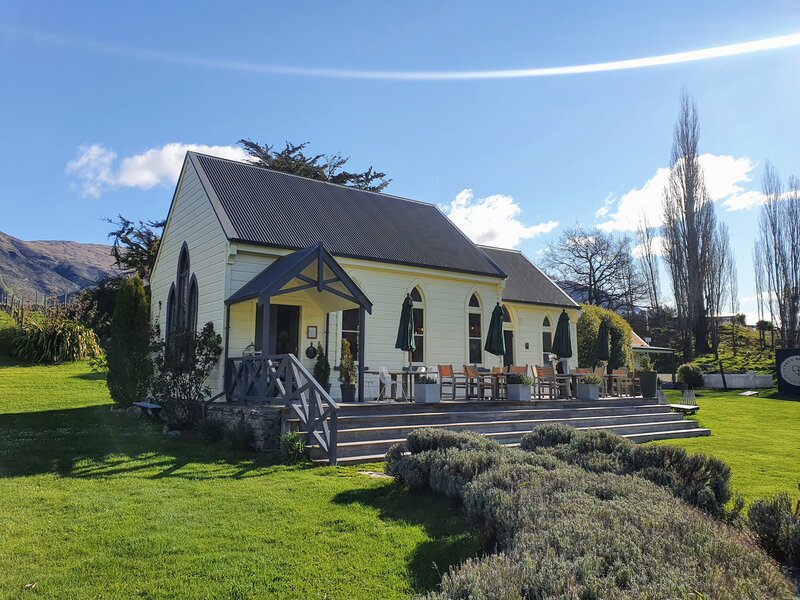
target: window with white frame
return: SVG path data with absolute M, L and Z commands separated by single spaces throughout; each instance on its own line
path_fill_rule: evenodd
M 553 336 L 551 322 L 549 317 L 545 316 L 542 325 L 542 337 L 543 365 L 551 365 L 550 356 L 552 349 L 552 344 Z
M 469 358 L 468 362 L 471 364 L 482 364 L 482 314 L 480 301 L 476 294 L 472 294 L 469 301 L 468 310 L 468 340 Z
M 413 301 L 413 315 L 414 329 L 415 349 L 412 354 L 412 363 L 424 364 L 424 323 L 425 301 L 421 291 L 416 285 L 410 294 Z

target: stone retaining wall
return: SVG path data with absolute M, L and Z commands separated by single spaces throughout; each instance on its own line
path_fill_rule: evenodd
M 282 422 L 282 406 L 274 405 L 252 405 L 232 403 L 212 403 L 207 406 L 207 418 L 220 421 L 227 426 L 234 425 L 243 420 L 250 424 L 253 430 L 253 447 L 258 451 L 270 454 L 279 453 Z

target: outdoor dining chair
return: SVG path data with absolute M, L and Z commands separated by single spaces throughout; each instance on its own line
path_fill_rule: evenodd
M 379 368 L 379 383 L 380 381 L 378 400 L 391 398 L 396 399 L 399 397 L 404 400 L 406 399 L 406 393 L 404 387 L 402 378 L 398 379 L 393 379 L 384 365 Z
M 492 375 L 499 378 L 498 383 L 498 395 L 497 399 L 505 399 L 506 395 L 506 381 L 502 376 L 508 372 L 503 367 L 492 367 L 491 372 Z
M 610 393 L 615 394 L 620 397 L 626 395 L 633 395 L 633 385 L 628 371 L 624 369 L 614 369 L 611 374 L 610 381 Z
M 554 367 L 538 366 L 534 366 L 535 385 L 538 397 L 543 397 L 546 391 L 550 399 L 558 399 L 562 390 L 565 398 L 570 397 L 570 384 L 568 379 L 561 378 L 557 377 Z
M 466 397 L 469 399 L 473 398 L 482 400 L 485 399 L 485 393 L 487 389 L 492 394 L 493 388 L 491 378 L 487 379 L 486 375 L 481 373 L 476 365 L 463 365 L 464 372 L 466 383 Z
M 466 391 L 466 379 L 462 376 L 455 373 L 452 365 L 437 365 L 439 380 L 442 387 L 442 394 L 444 394 L 445 386 L 449 386 L 451 391 L 451 399 L 455 401 L 457 389 L 462 389 Z

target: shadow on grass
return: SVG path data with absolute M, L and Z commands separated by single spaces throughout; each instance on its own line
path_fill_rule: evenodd
M 89 372 L 70 376 L 73 378 L 87 381 L 105 381 L 106 377 L 106 374 L 101 372 Z
M 176 477 L 191 479 L 208 479 L 223 478 L 240 479 L 268 474 L 264 467 L 276 466 L 267 457 L 253 453 L 233 452 L 220 444 L 212 445 L 187 439 L 170 440 L 161 435 L 160 426 L 137 418 L 113 413 L 107 405 L 72 409 L 22 413 L 0 414 L 0 478 L 51 473 L 64 477 L 84 478 L 118 476 L 129 476 L 153 479 Z
M 413 493 L 397 484 L 342 492 L 333 499 L 334 503 L 345 505 L 358 504 L 378 509 L 380 520 L 422 525 L 430 539 L 416 547 L 409 560 L 408 567 L 413 589 L 417 594 L 435 590 L 441 581 L 441 577 L 451 567 L 479 554 L 483 548 L 481 537 L 464 519 L 459 508 L 450 500 L 429 495 Z

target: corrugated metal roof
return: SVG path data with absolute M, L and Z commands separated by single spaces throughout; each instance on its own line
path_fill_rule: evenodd
M 199 173 L 229 239 L 262 245 L 294 249 L 305 248 L 320 241 L 332 255 L 500 277 L 506 275 L 434 205 L 328 183 L 282 173 L 244 163 L 190 152 L 189 156 Z
M 502 298 L 504 301 L 546 305 L 570 308 L 579 307 L 563 290 L 541 271 L 520 251 L 484 246 L 480 246 L 481 250 L 508 275 Z

